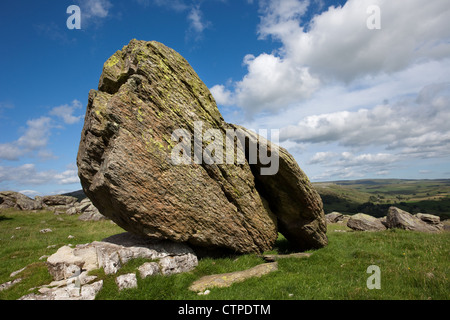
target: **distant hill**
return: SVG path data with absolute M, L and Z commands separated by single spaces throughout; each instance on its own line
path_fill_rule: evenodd
M 83 191 L 84 190 L 80 190 L 76 191 L 63 194 L 61 195 L 68 196 L 76 197 L 78 200 L 79 201 L 80 201 L 87 197 L 86 196 Z
M 355 214 L 360 212 L 372 215 L 378 217 L 386 215 L 387 210 L 391 204 L 414 214 L 420 212 L 438 215 L 443 219 L 450 219 L 450 179 L 426 180 L 382 179 L 366 179 L 364 180 L 354 180 L 313 183 L 323 200 L 325 213 L 336 211 L 348 214 Z

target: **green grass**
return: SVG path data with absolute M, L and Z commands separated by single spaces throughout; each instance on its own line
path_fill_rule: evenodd
M 449 269 L 450 233 L 429 234 L 398 230 L 389 230 L 375 233 L 363 232 L 349 232 L 348 227 L 338 224 L 333 224 L 328 227 L 329 246 L 312 252 L 310 259 L 298 259 L 292 258 L 278 261 L 279 270 L 268 275 L 232 285 L 228 288 L 212 289 L 210 295 L 200 296 L 188 290 L 191 283 L 205 275 L 237 271 L 247 269 L 265 262 L 256 255 L 227 256 L 222 258 L 202 258 L 196 269 L 188 273 L 169 276 L 158 276 L 141 279 L 138 274 L 138 289 L 129 289 L 119 292 L 115 283 L 115 276 L 107 275 L 101 270 L 94 270 L 94 274 L 104 281 L 104 287 L 96 299 L 145 300 L 283 300 L 298 299 L 302 300 L 323 299 L 386 299 L 405 300 L 450 299 Z M 61 245 L 88 243 L 124 231 L 108 221 L 96 222 L 80 222 L 77 217 L 59 216 L 65 220 L 59 221 L 57 216 L 47 212 L 32 213 L 12 211 L 0 212 L 0 283 L 11 281 L 10 273 L 31 264 L 25 271 L 16 277 L 23 277 L 23 281 L 12 288 L 0 293 L 0 299 L 12 300 L 29 293 L 27 289 L 51 282 L 44 262 L 39 262 L 39 256 L 53 254 Z M 381 290 L 369 290 L 366 286 L 367 279 L 370 275 L 365 272 L 370 265 L 378 265 L 381 270 Z M 290 253 L 290 246 L 281 234 L 272 253 Z M 146 259 L 131 260 L 118 274 L 134 272 Z M 52 233 L 40 234 L 39 229 L 52 228 Z M 69 234 L 76 237 L 71 240 L 67 239 Z M 47 249 L 50 244 L 57 247 Z M 336 232 L 341 229 L 348 232 Z

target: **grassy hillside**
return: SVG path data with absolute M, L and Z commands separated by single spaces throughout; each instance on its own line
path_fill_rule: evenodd
M 115 276 L 106 276 L 101 269 L 93 272 L 104 281 L 104 286 L 97 299 L 202 300 L 230 300 L 265 299 L 269 300 L 342 299 L 450 299 L 448 275 L 450 271 L 448 260 L 450 252 L 450 233 L 428 234 L 397 230 L 389 230 L 375 233 L 363 232 L 350 232 L 346 226 L 334 224 L 328 226 L 329 246 L 315 251 L 309 259 L 288 259 L 279 261 L 279 270 L 261 278 L 248 280 L 223 289 L 212 289 L 208 296 L 200 296 L 188 290 L 189 284 L 205 275 L 243 270 L 263 263 L 262 259 L 255 255 L 226 256 L 221 258 L 205 258 L 200 260 L 197 268 L 190 273 L 168 276 L 159 276 L 142 279 L 138 278 L 138 289 L 130 289 L 119 292 L 114 282 Z M 44 260 L 39 260 L 40 256 L 53 254 L 59 247 L 70 243 L 74 245 L 98 240 L 124 231 L 109 221 L 91 222 L 78 221 L 76 216 L 56 216 L 49 212 L 23 212 L 8 210 L 0 213 L 0 284 L 19 277 L 25 278 L 22 282 L 7 290 L 0 292 L 0 299 L 13 300 L 31 292 L 28 289 L 51 282 Z M 366 285 L 368 277 L 367 268 L 372 265 L 380 266 L 381 273 L 381 290 L 369 290 Z M 289 244 L 281 235 L 272 253 L 290 253 Z M 119 273 L 131 272 L 145 261 L 141 259 L 129 263 Z M 18 276 L 10 279 L 10 272 L 29 266 Z M 48 227 L 54 232 L 42 234 L 38 231 Z M 69 234 L 76 238 L 68 239 Z
M 443 219 L 450 219 L 450 180 L 406 180 L 384 179 L 382 180 L 368 180 L 340 181 L 321 183 L 313 183 L 321 196 L 324 203 L 324 207 L 326 214 L 335 211 L 347 214 L 353 214 L 361 212 L 373 215 L 378 217 L 386 215 L 387 210 L 389 206 L 394 205 L 409 212 L 414 213 L 423 212 L 438 215 Z

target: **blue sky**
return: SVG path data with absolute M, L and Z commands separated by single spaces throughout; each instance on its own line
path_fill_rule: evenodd
M 350 0 L 346 1 L 310 0 L 137 0 L 122 1 L 106 0 L 30 1 L 19 0 L 0 2 L 0 190 L 20 191 L 32 196 L 77 190 L 81 188 L 77 176 L 76 159 L 89 89 L 96 89 L 104 61 L 132 39 L 161 41 L 184 56 L 211 90 L 226 121 L 255 129 L 279 129 L 279 142 L 291 152 L 312 181 L 371 178 L 404 178 L 421 179 L 450 178 L 450 6 L 447 0 Z M 81 29 L 69 30 L 66 25 L 68 6 L 79 5 L 81 12 Z M 368 28 L 368 21 L 380 22 L 378 29 Z M 379 16 L 367 9 L 374 5 L 379 9 Z

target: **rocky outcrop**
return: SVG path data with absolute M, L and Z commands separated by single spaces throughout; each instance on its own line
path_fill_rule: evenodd
M 224 121 L 209 90 L 184 58 L 176 52 L 160 43 L 133 40 L 105 62 L 97 91 L 91 89 L 77 160 L 80 180 L 85 193 L 100 212 L 128 231 L 155 239 L 166 239 L 206 248 L 224 248 L 243 253 L 262 252 L 271 249 L 277 238 L 277 219 L 283 233 L 301 248 L 317 248 L 326 244 L 322 204 L 306 177 L 290 155 L 282 149 L 279 179 L 260 179 L 253 174 L 258 164 L 252 168 L 246 159 L 242 162 L 232 156 L 232 165 L 213 161 L 223 148 L 211 148 L 216 138 L 234 147 L 238 142 L 226 138 L 225 132 L 237 129 Z M 173 162 L 173 153 L 185 156 L 182 164 Z
M 347 223 L 347 226 L 352 229 L 358 231 L 381 231 L 386 230 L 386 226 L 384 225 L 380 219 L 368 215 L 366 214 L 360 213 L 355 215 L 351 216 Z
M 41 210 L 44 206 L 43 201 L 34 200 L 20 193 L 11 191 L 0 192 L 0 209 L 6 209 L 13 208 L 19 210 Z
M 444 230 L 444 225 L 440 223 L 440 217 L 432 215 L 419 213 L 414 215 L 395 207 L 390 207 L 387 216 L 379 218 L 376 218 L 362 213 L 351 216 L 347 223 L 348 227 L 356 231 L 382 231 L 388 229 L 394 229 L 394 228 L 414 231 L 423 232 L 439 232 Z
M 159 260 L 158 264 L 161 274 L 168 275 L 192 270 L 198 263 L 195 253 L 190 248 L 183 244 L 166 241 L 154 241 L 135 236 L 129 233 L 125 233 L 107 238 L 100 242 L 95 242 L 84 245 L 79 245 L 74 248 L 67 246 L 63 246 L 53 255 L 47 259 L 47 264 L 49 272 L 55 281 L 67 279 L 79 274 L 84 271 L 89 271 L 100 268 L 104 269 L 105 274 L 115 274 L 125 264 L 132 259 L 141 258 Z
M 427 223 L 430 219 L 425 216 L 423 220 L 405 211 L 395 207 L 390 207 L 386 219 L 386 223 L 389 228 L 397 228 L 407 230 L 423 232 L 439 232 L 443 230 L 442 225 L 435 224 L 435 219 L 431 219 L 432 223 Z
M 78 202 L 78 198 L 70 196 L 58 195 L 40 197 L 39 195 L 32 199 L 18 192 L 5 191 L 0 193 L 0 209 L 6 209 L 13 208 L 17 210 L 27 211 L 44 210 L 48 210 L 53 212 L 57 215 L 80 215 L 79 220 L 86 221 L 97 221 L 106 219 L 108 218 L 101 214 L 95 206 L 94 206 L 89 198 L 85 198 Z
M 152 262 L 146 262 L 136 270 L 142 278 L 161 274 L 165 276 L 194 270 L 198 263 L 197 257 L 191 248 L 183 244 L 166 241 L 154 241 L 133 235 L 129 233 L 123 233 L 98 241 L 83 245 L 78 245 L 74 248 L 67 246 L 60 247 L 56 253 L 47 258 L 47 264 L 48 270 L 54 281 L 38 288 L 39 294 L 31 294 L 24 296 L 20 300 L 93 300 L 103 285 L 103 280 L 98 281 L 96 276 L 89 276 L 89 271 L 102 268 L 107 275 L 116 274 L 124 264 L 133 259 L 140 258 L 156 260 Z M 115 279 L 119 290 L 133 288 L 137 286 L 136 272 L 119 276 Z

